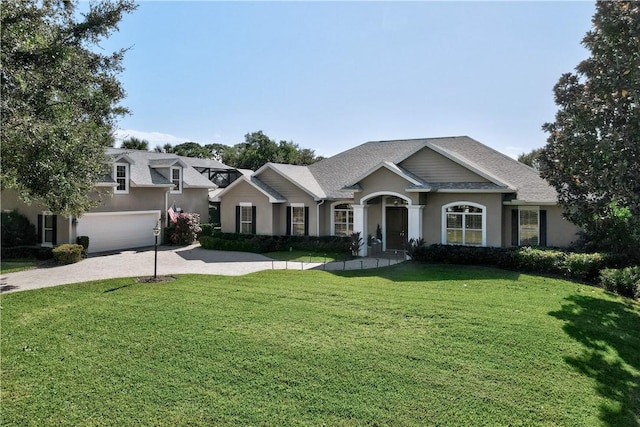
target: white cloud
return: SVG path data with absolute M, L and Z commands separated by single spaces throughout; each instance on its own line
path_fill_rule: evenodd
M 174 135 L 157 132 L 149 132 L 130 129 L 117 129 L 115 133 L 116 146 L 119 146 L 123 140 L 132 137 L 149 141 L 149 148 L 152 149 L 157 145 L 164 145 L 168 143 L 172 145 L 180 144 L 192 140 L 185 137 L 179 137 Z

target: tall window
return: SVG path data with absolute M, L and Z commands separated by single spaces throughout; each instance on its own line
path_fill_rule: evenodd
M 347 204 L 341 204 L 334 207 L 334 235 L 339 236 L 350 236 L 353 232 L 353 227 L 354 219 L 353 209 Z
M 57 217 L 48 212 L 43 213 L 38 215 L 38 223 L 37 227 L 39 243 L 43 246 L 54 246 L 56 243 L 56 223 Z
M 291 206 L 291 235 L 305 235 L 305 206 Z
M 171 167 L 170 171 L 172 184 L 174 184 L 174 188 L 171 191 L 171 193 L 181 193 L 182 191 L 182 168 L 178 167 Z
M 114 175 L 117 186 L 114 191 L 116 193 L 128 193 L 129 189 L 129 165 L 125 163 L 114 163 Z
M 240 233 L 247 234 L 251 234 L 253 231 L 253 211 L 252 206 L 240 206 Z
M 443 207 L 443 235 L 442 239 L 443 243 L 449 244 L 485 246 L 485 213 L 484 206 L 473 204 L 451 204 Z
M 536 246 L 540 244 L 539 225 L 539 209 L 535 208 L 519 208 L 519 245 L 524 246 Z

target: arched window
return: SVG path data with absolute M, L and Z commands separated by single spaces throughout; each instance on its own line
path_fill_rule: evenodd
M 353 208 L 348 204 L 344 203 L 333 206 L 333 235 L 338 236 L 349 236 L 353 233 L 354 221 L 354 217 Z
M 482 246 L 486 246 L 486 210 L 485 206 L 470 202 L 456 202 L 443 206 L 442 215 L 442 222 L 443 226 L 442 235 L 442 244 L 448 244 L 465 245 Z

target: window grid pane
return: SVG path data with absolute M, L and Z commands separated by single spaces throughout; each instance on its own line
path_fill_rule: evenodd
M 445 219 L 446 225 L 445 236 L 447 244 L 482 245 L 483 231 L 483 208 L 467 205 L 447 206 Z
M 253 217 L 252 210 L 253 210 L 251 206 L 240 206 L 240 233 L 245 234 L 249 234 L 253 233 Z
M 293 206 L 292 209 L 292 216 L 291 214 L 292 220 L 291 229 L 292 235 L 304 235 L 305 230 L 304 217 L 305 208 L 301 206 Z
M 527 246 L 535 246 L 539 244 L 539 214 L 538 210 L 528 209 L 520 210 L 520 245 Z
M 339 236 L 345 236 L 349 235 L 353 233 L 353 210 L 349 208 L 347 204 L 343 204 L 337 206 L 334 210 L 334 235 Z

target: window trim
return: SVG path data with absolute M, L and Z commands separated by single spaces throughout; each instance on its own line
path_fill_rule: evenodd
M 171 166 L 170 169 L 170 180 L 171 182 L 174 186 L 175 187 L 171 189 L 170 193 L 173 194 L 180 194 L 182 193 L 183 185 L 183 168 L 178 166 Z M 178 184 L 176 188 L 175 184 L 174 173 L 174 171 L 178 171 L 179 175 L 178 180 Z
M 113 176 L 115 181 L 117 185 L 114 189 L 114 194 L 128 194 L 130 186 L 130 167 L 129 163 L 123 162 L 115 162 L 114 165 Z M 124 189 L 119 191 L 118 187 L 120 186 L 118 182 L 119 177 L 118 176 L 118 167 L 124 167 L 125 174 L 124 179 Z
M 478 203 L 467 201 L 455 201 L 442 206 L 441 213 L 441 244 L 451 244 L 447 242 L 447 209 L 456 206 L 466 205 L 478 208 L 482 210 L 481 215 L 482 230 L 481 231 L 481 245 L 469 244 L 466 243 L 466 231 L 465 227 L 467 214 L 463 213 L 455 213 L 462 215 L 463 219 L 462 226 L 462 238 L 463 242 L 458 245 L 469 246 L 475 246 L 486 247 L 486 235 L 487 231 L 486 222 L 486 206 Z M 474 213 L 474 215 L 478 215 L 478 213 Z
M 341 211 L 347 212 L 347 231 L 349 231 L 349 224 L 352 233 L 354 229 L 354 210 L 350 202 L 344 202 L 337 201 L 339 202 L 334 202 L 331 206 L 331 236 L 339 236 L 336 233 L 336 224 L 346 224 L 342 222 L 336 222 L 335 219 L 336 212 Z M 347 207 L 346 209 L 342 208 L 338 209 L 337 207 L 342 205 L 346 205 Z M 349 233 L 344 236 L 349 236 Z M 351 219 L 351 222 L 348 220 Z
M 289 226 L 290 226 L 290 235 L 295 236 L 305 236 L 306 224 L 305 219 L 305 209 L 306 207 L 304 203 L 290 203 L 290 210 L 291 214 Z M 294 212 L 295 209 L 302 209 L 302 222 L 294 222 L 295 217 Z M 302 225 L 302 232 L 299 234 L 294 232 L 295 229 L 294 225 Z
M 239 234 L 252 234 L 254 220 L 253 213 L 253 208 L 252 203 L 240 202 L 239 205 L 240 210 L 239 215 Z M 250 215 L 251 219 L 250 221 L 243 221 L 243 214 L 244 210 L 248 210 Z M 243 224 L 249 224 L 249 231 L 243 231 Z
M 51 212 L 47 211 L 42 211 L 38 216 L 38 222 L 39 220 L 38 229 L 38 243 L 43 247 L 52 247 L 56 245 L 57 227 L 57 216 Z M 46 235 L 47 231 L 51 231 L 51 241 L 46 241 Z M 47 218 L 51 218 L 52 223 L 51 227 L 46 227 Z
M 536 227 L 537 235 L 537 240 L 536 244 L 532 245 L 527 243 L 526 246 L 540 246 L 541 234 L 540 226 L 541 222 L 540 213 L 540 209 L 538 206 L 532 207 L 534 206 L 528 206 L 524 207 L 518 207 L 518 246 L 523 246 L 522 239 L 522 211 L 535 211 L 537 214 L 537 223 Z

